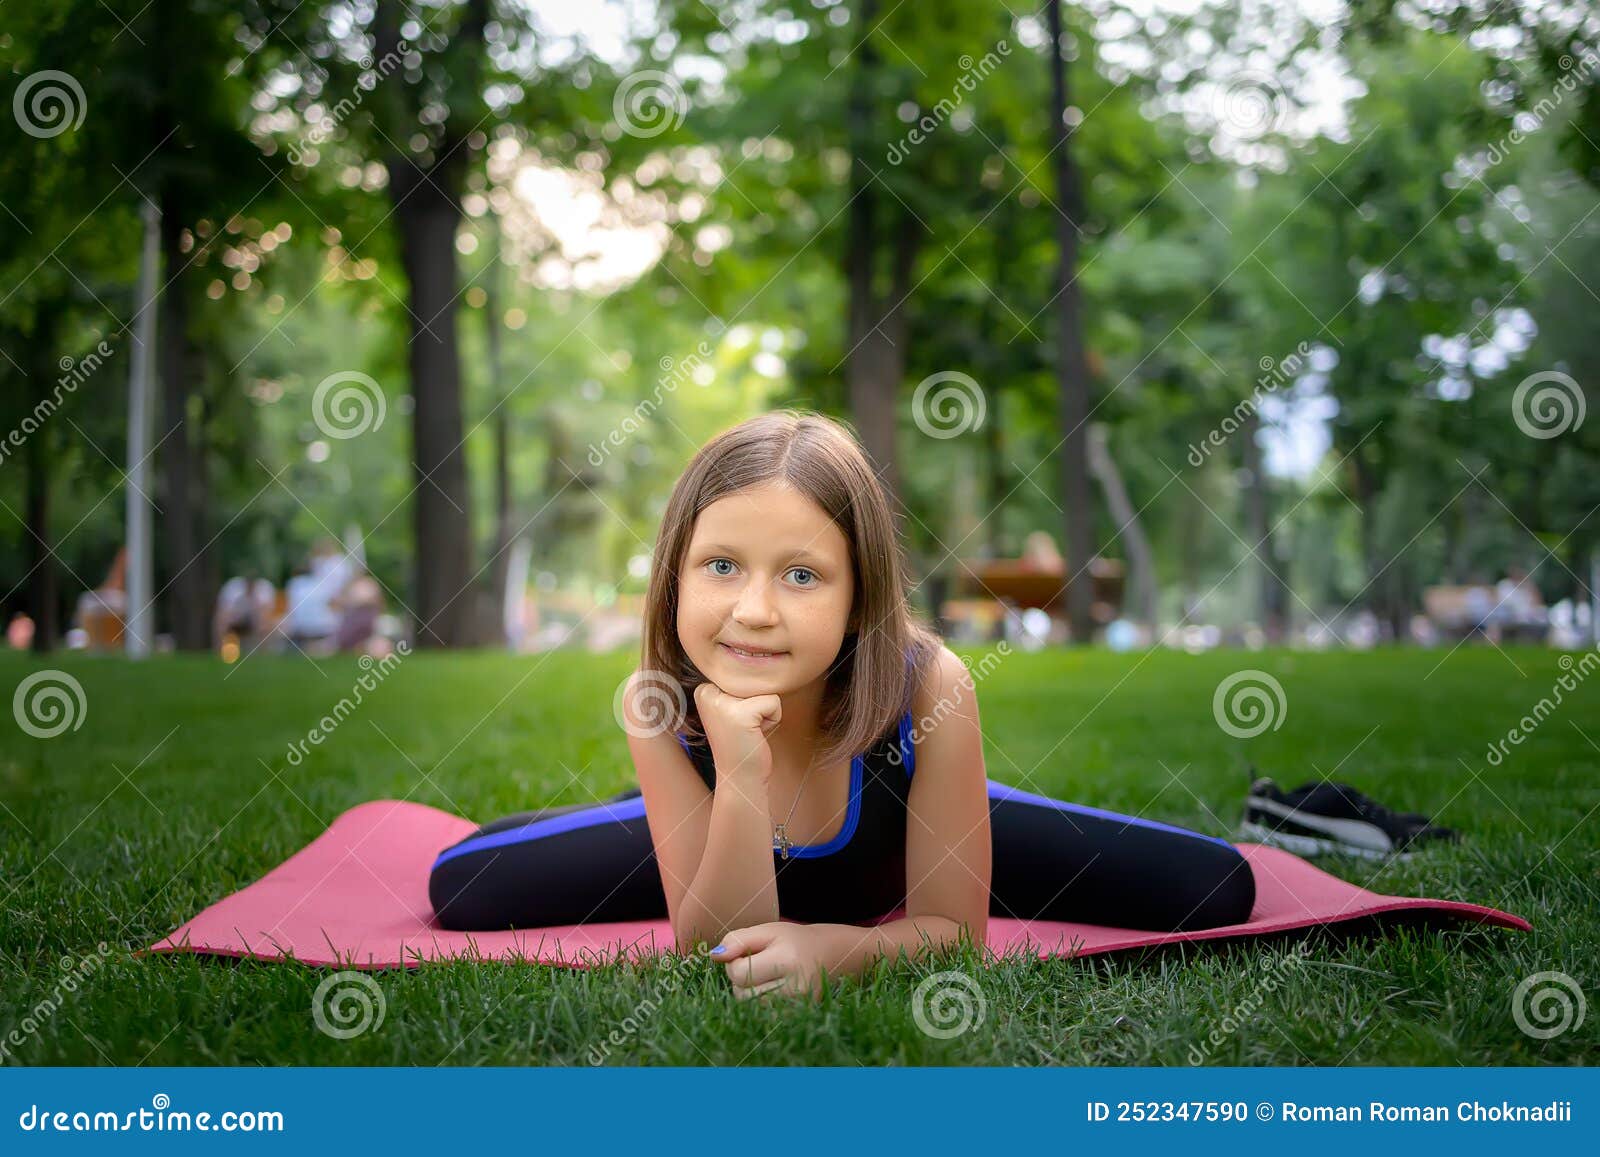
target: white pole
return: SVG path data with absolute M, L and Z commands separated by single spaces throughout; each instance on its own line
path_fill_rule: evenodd
M 125 488 L 127 551 L 126 591 L 127 599 L 124 637 L 126 654 L 135 660 L 147 656 L 152 648 L 154 619 L 152 603 L 152 515 L 147 496 L 152 420 L 160 218 L 159 208 L 146 200 L 142 208 L 144 231 L 139 280 L 138 305 L 133 337 L 134 344 L 130 376 L 127 451 L 129 463 Z
M 532 556 L 532 545 L 526 537 L 519 537 L 512 547 L 507 565 L 502 612 L 502 627 L 503 639 L 514 651 L 519 650 L 525 630 L 524 613 L 524 599 Z
M 1591 643 L 1600 648 L 1600 546 L 1592 551 L 1590 558 L 1590 620 L 1589 624 Z

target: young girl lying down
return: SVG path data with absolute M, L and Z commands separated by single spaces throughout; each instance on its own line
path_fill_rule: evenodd
M 430 897 L 443 928 L 481 931 L 668 917 L 680 951 L 709 943 L 738 996 L 820 993 L 824 975 L 857 974 L 881 956 L 914 955 L 963 940 L 982 946 L 990 914 L 1173 932 L 1247 922 L 1256 892 L 1249 864 L 1229 842 L 1178 827 L 1056 800 L 987 779 L 975 685 L 964 664 L 909 612 L 903 555 L 886 497 L 859 444 L 845 427 L 821 415 L 781 410 L 749 420 L 715 437 L 697 453 L 673 489 L 655 546 L 640 665 L 627 682 L 619 710 L 639 785 L 597 805 L 521 813 L 499 819 L 439 853 L 430 878 Z

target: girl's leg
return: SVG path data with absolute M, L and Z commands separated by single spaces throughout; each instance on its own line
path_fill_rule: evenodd
M 1227 841 L 1158 822 L 1090 808 L 1015 789 L 991 780 L 989 786 L 993 856 L 990 914 L 1006 917 L 1068 921 L 1156 931 L 1190 931 L 1248 922 L 1255 898 L 1255 881 L 1247 860 Z
M 494 821 L 440 852 L 430 873 L 429 894 L 439 925 L 448 930 L 489 931 L 585 923 L 665 918 L 667 909 L 642 800 L 635 788 L 607 802 L 553 814 L 557 809 L 519 813 Z

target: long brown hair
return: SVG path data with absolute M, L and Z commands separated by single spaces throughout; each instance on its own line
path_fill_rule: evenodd
M 835 663 L 829 669 L 819 715 L 818 763 L 825 764 L 866 752 L 894 726 L 911 704 L 913 692 L 942 645 L 939 635 L 912 615 L 906 596 L 907 567 L 886 494 L 853 433 L 841 422 L 811 411 L 784 409 L 754 417 L 718 434 L 697 452 L 673 488 L 656 541 L 644 615 L 640 670 L 646 679 L 673 682 L 684 691 L 682 710 L 669 706 L 670 726 L 700 740 L 705 735 L 693 698 L 694 688 L 707 679 L 689 660 L 677 637 L 679 574 L 698 513 L 718 500 L 774 480 L 789 484 L 816 504 L 838 526 L 849 545 L 855 592 L 849 626 Z

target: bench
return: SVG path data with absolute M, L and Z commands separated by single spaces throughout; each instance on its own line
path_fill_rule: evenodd
M 960 596 L 983 596 L 1018 609 L 1039 608 L 1061 621 L 1067 618 L 1065 571 L 1047 570 L 1017 559 L 967 560 L 957 573 L 957 588 Z M 1098 558 L 1091 561 L 1088 570 L 1092 594 L 1091 617 L 1096 624 L 1103 626 L 1118 617 L 1124 596 L 1125 566 L 1118 560 Z
M 1480 632 L 1489 637 L 1525 637 L 1532 641 L 1542 640 L 1548 628 L 1548 610 L 1541 605 L 1529 605 L 1523 600 L 1504 599 L 1493 585 L 1437 585 L 1423 589 L 1423 606 L 1427 618 L 1441 634 L 1461 639 Z M 1524 585 L 1522 591 L 1531 591 L 1531 587 Z

